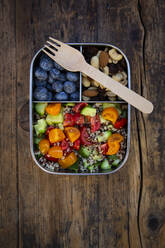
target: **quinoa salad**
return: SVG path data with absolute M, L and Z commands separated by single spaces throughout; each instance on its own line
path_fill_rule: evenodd
M 95 173 L 112 171 L 117 169 L 125 158 L 127 147 L 127 127 L 128 105 L 123 103 L 88 103 L 84 102 L 76 103 L 53 103 L 42 102 L 38 103 L 33 103 L 33 141 L 34 155 L 40 166 L 47 170 L 52 172 L 79 173 Z

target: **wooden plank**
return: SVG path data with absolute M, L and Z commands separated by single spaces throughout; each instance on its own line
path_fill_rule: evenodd
M 1 44 L 0 49 L 0 56 L 1 60 L 0 71 L 0 104 L 1 108 L 0 115 L 0 151 L 1 155 L 0 162 L 0 247 L 7 248 L 13 247 L 17 247 L 18 235 L 18 226 L 19 222 L 18 217 L 17 186 L 17 170 L 16 133 L 17 135 L 16 122 L 17 119 L 16 114 L 16 55 L 15 44 L 15 1 L 6 0 L 8 1 L 0 1 L 0 28 L 1 32 L 0 37 Z
M 162 38 L 161 28 L 157 32 L 155 27 L 146 40 L 150 46 L 145 45 L 146 49 L 149 47 L 146 53 L 150 60 L 144 58 L 144 44 L 145 32 L 142 20 L 142 15 L 149 31 L 152 21 L 144 2 L 139 3 L 143 11 L 138 10 L 136 1 L 104 1 L 65 1 L 61 2 L 55 1 L 24 1 L 16 0 L 17 55 L 17 100 L 17 106 L 19 115 L 18 132 L 18 155 L 19 177 L 19 204 L 20 208 L 19 243 L 20 247 L 72 247 L 134 247 L 149 247 L 153 244 L 159 247 L 163 247 L 164 219 L 163 208 L 164 184 L 162 179 L 160 185 L 155 181 L 157 176 L 163 178 L 162 167 L 158 168 L 158 163 L 163 161 L 156 160 L 150 151 L 155 155 L 159 155 L 158 148 L 158 130 L 162 133 L 161 118 L 159 111 L 151 117 L 146 117 L 132 110 L 132 126 L 131 147 L 128 162 L 118 173 L 110 176 L 74 177 L 49 175 L 41 171 L 34 163 L 29 153 L 29 132 L 27 124 L 27 108 L 29 81 L 29 67 L 33 54 L 42 46 L 50 34 L 58 39 L 67 42 L 108 42 L 120 47 L 128 56 L 132 69 L 132 81 L 133 89 L 142 94 L 149 97 L 151 94 L 158 99 L 158 87 L 151 78 L 153 72 L 162 72 L 162 67 L 159 71 L 160 60 L 162 62 L 162 44 L 159 50 L 154 33 Z M 155 10 L 158 23 L 158 13 L 163 5 L 161 2 Z M 160 128 L 154 130 L 155 136 L 150 135 L 153 129 L 153 122 Z M 157 199 L 157 203 L 151 200 L 153 195 Z M 146 80 L 147 88 L 142 84 Z M 155 60 L 157 65 L 151 67 Z M 157 45 L 155 53 L 151 53 Z M 144 72 L 144 60 L 145 64 L 146 76 Z M 158 50 L 159 57 L 155 57 Z M 160 135 L 159 142 L 162 143 Z M 148 179 L 151 172 L 152 177 Z M 155 241 L 152 240 L 152 233 Z M 155 239 L 156 234 L 160 235 Z M 154 164 L 151 168 L 152 160 Z M 147 158 L 148 154 L 152 157 Z
M 143 52 L 143 68 L 144 72 L 142 80 L 142 89 L 144 94 L 148 95 L 154 104 L 155 108 L 151 116 L 147 116 L 138 114 L 137 118 L 140 126 L 141 153 L 142 171 L 142 191 L 140 197 L 140 232 L 141 234 L 143 247 L 164 247 L 165 241 L 165 224 L 164 226 L 165 218 L 165 183 L 164 179 L 165 173 L 164 167 L 165 161 L 164 151 L 165 141 L 165 134 L 164 130 L 165 122 L 165 117 L 164 82 L 164 59 L 165 57 L 163 52 L 164 48 L 165 39 L 164 20 L 165 2 L 160 0 L 156 2 L 151 0 L 149 3 L 145 1 L 140 1 L 139 6 L 139 10 L 144 31 Z

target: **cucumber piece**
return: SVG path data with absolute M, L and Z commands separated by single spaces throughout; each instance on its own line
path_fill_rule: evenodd
M 36 125 L 34 125 L 34 128 L 37 136 L 41 135 L 41 134 L 45 133 L 47 125 L 47 124 L 45 119 L 42 119 L 38 120 Z
M 84 146 L 81 146 L 78 152 L 79 152 L 80 155 L 85 158 L 88 158 L 91 152 L 89 148 Z
M 110 169 L 111 167 L 107 159 L 104 159 L 102 163 L 101 164 L 101 169 L 104 170 Z
M 95 154 L 97 155 L 93 155 L 93 159 L 96 161 L 101 161 L 103 159 L 103 155 L 101 154 Z
M 97 136 L 98 142 L 102 142 L 107 141 L 110 136 L 112 135 L 111 131 L 108 130 L 108 131 L 103 132 L 103 135 L 99 135 L 98 138 Z
M 81 111 L 81 113 L 82 115 L 94 117 L 96 114 L 96 109 L 92 107 L 88 106 L 84 107 Z
M 91 173 L 94 168 L 94 165 L 90 165 L 89 167 L 88 165 L 88 169 Z
M 120 162 L 122 160 L 119 159 L 117 159 L 113 161 L 112 164 L 113 166 L 117 166 Z
M 75 106 L 75 103 L 67 103 L 66 106 Z
M 108 158 L 112 160 L 117 160 L 118 159 L 117 155 L 109 155 Z
M 43 116 L 45 112 L 45 110 L 48 104 L 46 103 L 38 103 L 36 104 L 35 105 L 35 111 L 41 116 Z
M 117 110 L 119 115 L 123 112 L 122 111 L 120 107 L 120 104 L 112 103 L 103 103 L 103 109 L 111 107 L 117 108 L 115 109 Z
M 64 120 L 63 115 L 64 114 L 60 113 L 57 115 L 50 115 L 48 114 L 46 118 L 46 121 L 48 125 L 58 124 L 59 123 L 63 123 Z

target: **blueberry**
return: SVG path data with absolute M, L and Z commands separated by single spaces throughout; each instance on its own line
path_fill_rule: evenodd
M 64 101 L 68 100 L 68 95 L 64 92 L 60 92 L 55 94 L 55 99 L 60 101 Z
M 55 68 L 54 68 L 50 70 L 50 76 L 54 79 L 58 79 L 56 78 L 60 75 L 60 71 Z
M 53 84 L 54 80 L 49 74 L 48 81 L 48 83 Z
M 47 100 L 48 94 L 48 90 L 46 88 L 42 87 L 37 87 L 36 89 L 35 87 L 34 93 L 34 97 L 36 100 L 43 101 Z
M 74 72 L 67 72 L 66 75 L 67 80 L 74 82 L 78 81 L 79 77 L 79 74 Z
M 63 89 L 63 83 L 59 81 L 57 81 L 52 84 L 52 89 L 57 92 L 61 92 Z
M 62 81 L 62 82 L 66 81 L 66 78 L 65 73 L 60 73 L 58 77 L 57 76 L 57 80 Z
M 48 83 L 46 86 L 46 88 L 50 91 L 52 91 L 52 85 Z
M 45 87 L 47 83 L 46 81 L 37 80 L 37 78 L 34 83 L 35 83 L 35 86 L 40 87 Z
M 75 101 L 79 100 L 79 92 L 75 92 L 71 94 L 70 95 L 70 100 Z
M 43 70 L 48 71 L 50 71 L 53 67 L 53 62 L 49 57 L 43 56 L 40 60 L 40 66 Z
M 65 69 L 54 61 L 54 64 L 55 68 L 61 71 Z
M 51 101 L 53 96 L 52 94 L 53 93 L 49 91 L 47 95 L 47 101 Z
M 70 94 L 76 91 L 76 87 L 75 83 L 70 81 L 66 81 L 64 84 L 64 90 L 65 92 Z
M 46 71 L 39 67 L 37 69 L 36 67 L 35 73 L 35 77 L 40 80 L 44 80 L 43 81 L 47 79 L 47 72 Z

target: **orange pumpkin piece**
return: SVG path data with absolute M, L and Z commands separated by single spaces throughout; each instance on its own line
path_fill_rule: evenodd
M 108 144 L 109 146 L 111 142 L 118 142 L 119 143 L 123 141 L 124 139 L 124 138 L 121 134 L 117 133 L 115 133 L 111 135 L 108 139 Z
M 54 158 L 62 158 L 63 154 L 62 148 L 59 146 L 54 146 L 50 148 L 48 152 L 49 155 Z
M 80 132 L 78 128 L 74 127 L 66 127 L 65 130 L 67 136 L 72 143 L 77 140 L 80 136 Z
M 109 108 L 105 108 L 102 113 L 102 117 L 105 119 L 111 121 L 114 125 L 116 121 L 117 120 L 119 115 L 117 110 L 115 109 L 117 108 L 111 107 L 107 107 Z
M 50 147 L 50 142 L 46 139 L 42 139 L 39 143 L 39 149 L 42 154 L 45 155 L 48 151 Z
M 58 161 L 59 165 L 63 168 L 67 168 L 74 164 L 77 160 L 77 157 L 75 153 L 73 152 L 71 152 L 71 153 L 67 155 L 64 159 L 59 159 Z
M 65 139 L 65 135 L 63 131 L 61 129 L 55 128 L 53 129 L 51 129 L 49 133 L 49 141 L 52 143 L 59 142 Z
M 119 151 L 120 147 L 120 143 L 118 142 L 110 142 L 112 143 L 108 143 L 109 147 L 108 151 L 107 151 L 106 155 L 113 155 L 117 153 Z
M 60 113 L 61 109 L 61 103 L 50 103 L 52 104 L 48 104 L 48 106 L 46 108 L 46 112 L 51 115 L 56 115 Z

